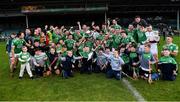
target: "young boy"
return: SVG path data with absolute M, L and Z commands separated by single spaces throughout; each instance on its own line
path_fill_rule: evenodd
M 46 53 L 42 52 L 41 50 L 37 48 L 35 52 L 34 59 L 33 60 L 35 67 L 35 72 L 37 76 L 38 77 L 44 76 L 43 75 L 44 70 L 47 65 L 47 58 L 48 60 Z
M 29 62 L 31 58 L 30 54 L 27 52 L 27 48 L 28 47 L 24 46 L 22 47 L 22 51 L 19 55 L 18 59 L 21 63 L 21 66 L 19 75 L 19 79 L 22 79 L 24 72 L 25 68 L 26 69 L 31 79 L 33 79 L 33 77 L 30 67 L 30 63 Z
M 167 44 L 163 45 L 163 49 L 168 49 L 170 52 L 170 57 L 171 55 L 174 59 L 178 54 L 178 46 L 177 45 L 173 43 L 173 39 L 172 36 L 168 36 L 167 38 L 166 36 L 166 43 Z
M 97 61 L 95 69 L 95 72 L 100 72 L 101 71 L 106 72 L 107 63 L 108 63 L 107 59 L 103 54 L 103 49 L 101 49 L 103 48 L 99 49 L 97 56 Z
M 124 63 L 124 62 L 121 57 L 119 57 L 118 51 L 115 50 L 113 53 L 113 55 L 108 55 L 104 53 L 102 54 L 105 56 L 110 60 L 110 64 L 112 69 L 110 69 L 107 73 L 107 77 L 110 78 L 115 77 L 115 79 L 120 80 L 121 78 L 121 67 Z
M 164 49 L 163 52 L 164 57 L 163 55 L 159 60 L 159 67 L 161 71 L 163 81 L 164 80 L 171 80 L 172 81 L 176 79 L 176 75 L 177 75 L 176 71 L 176 67 L 177 63 L 174 58 L 173 59 L 170 55 L 170 51 L 168 49 Z
M 131 69 L 131 77 L 132 75 L 134 79 L 137 79 L 139 75 L 139 63 L 140 65 L 139 59 L 139 55 L 136 51 L 136 45 L 131 44 L 131 46 L 129 48 L 129 56 L 130 62 L 129 62 Z
M 90 54 L 90 50 L 89 47 L 84 47 L 83 50 L 83 52 L 78 53 L 83 57 L 82 62 L 82 67 L 80 68 L 80 72 L 81 74 L 86 73 L 91 74 L 92 70 L 91 66 L 92 64 L 92 59 L 89 59 L 88 61 L 88 55 Z
M 74 68 L 74 64 L 73 66 L 74 61 L 83 58 L 81 57 L 77 57 L 73 56 L 73 52 L 71 51 L 67 51 L 67 55 L 64 57 L 60 57 L 59 61 L 61 61 L 62 67 L 62 74 L 64 78 L 73 77 L 72 68 Z M 57 67 L 56 65 L 55 67 Z
M 126 45 L 122 45 L 124 46 L 121 46 L 120 51 L 120 57 L 123 59 L 124 63 L 122 67 L 123 72 L 129 75 L 130 75 L 130 67 L 129 62 L 130 60 L 126 49 Z
M 47 77 L 48 76 L 53 72 L 58 75 L 60 74 L 60 70 L 56 67 L 55 67 L 57 63 L 58 58 L 58 54 L 55 52 L 55 48 L 51 47 L 53 48 L 50 48 L 50 53 L 47 53 L 49 65 L 49 67 L 46 72 Z
M 153 56 L 150 51 L 150 44 L 149 43 L 145 43 L 144 46 L 144 51 L 140 53 L 140 77 L 144 79 L 150 78 L 148 80 L 149 83 L 153 82 L 152 81 L 151 77 L 151 73 L 152 69 L 151 66 L 155 61 L 154 57 Z

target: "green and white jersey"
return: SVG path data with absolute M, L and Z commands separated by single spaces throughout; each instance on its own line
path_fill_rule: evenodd
M 121 36 L 119 35 L 113 35 L 112 37 L 113 41 L 112 46 L 114 48 L 118 48 L 121 42 Z
M 21 52 L 19 55 L 19 56 L 18 60 L 22 63 L 24 63 L 28 62 L 31 58 L 30 54 L 27 52 Z
M 86 44 L 82 43 L 78 46 L 78 51 L 81 52 L 83 52 L 83 49 L 85 45 Z
M 65 45 L 67 46 L 67 50 L 72 50 L 74 45 L 76 41 L 72 39 L 68 39 L 66 40 L 65 41 Z
M 117 25 L 111 25 L 111 28 L 117 29 L 121 29 L 122 27 L 120 25 L 116 24 Z
M 105 47 L 113 48 L 112 47 L 112 43 L 113 41 L 110 37 L 109 39 L 105 41 Z
M 63 33 L 64 34 L 60 35 L 60 40 L 66 41 L 65 40 L 67 39 L 67 35 Z
M 137 43 L 143 44 L 147 39 L 146 34 L 145 36 L 145 32 L 143 32 L 138 29 L 139 30 L 136 30 L 137 39 Z
M 53 43 L 58 43 L 60 39 L 60 35 L 59 35 L 54 32 L 53 31 L 52 36 Z
M 91 41 L 86 41 L 85 44 L 85 46 L 90 48 L 91 50 L 93 47 L 93 42 Z
M 100 51 L 98 50 L 104 47 L 101 45 L 97 45 L 97 49 L 94 51 L 96 52 Z
M 130 51 L 129 56 L 131 63 L 138 63 L 139 61 L 139 54 L 136 52 L 131 52 Z
M 25 43 L 26 43 L 24 39 L 21 39 L 17 38 L 12 41 L 12 46 L 14 46 L 15 47 L 14 52 L 16 54 L 20 53 L 22 50 L 23 45 L 25 45 Z
M 159 63 L 166 63 L 177 64 L 177 61 L 176 63 L 175 59 L 170 56 L 164 56 L 159 59 Z
M 82 35 L 80 34 L 78 34 L 74 32 L 73 35 L 73 37 L 75 41 L 79 41 L 82 37 Z
M 34 37 L 34 41 L 40 41 L 40 36 L 38 35 L 34 35 L 33 39 Z
M 88 58 L 88 56 L 89 52 L 83 52 L 85 51 L 79 53 L 81 57 L 82 56 L 84 58 Z
M 123 60 L 125 64 L 129 63 L 130 61 L 130 59 L 128 55 L 124 53 L 123 52 L 120 56 Z
M 63 57 L 67 56 L 67 51 L 63 51 L 65 52 L 62 52 L 61 56 Z
M 37 55 L 35 53 L 34 58 L 35 59 L 34 63 L 39 64 L 41 65 L 39 66 L 44 66 L 45 62 L 44 59 L 48 57 L 47 56 L 46 53 L 42 52 L 41 54 Z
M 60 53 L 62 49 L 62 45 L 58 46 L 60 47 L 56 47 L 56 52 L 59 53 Z
M 104 35 L 103 34 L 99 34 L 96 38 L 98 40 L 103 40 L 104 39 Z
M 135 30 L 130 31 L 127 29 L 125 30 L 127 35 L 131 37 L 134 37 Z
M 128 36 L 124 38 L 121 38 L 121 43 L 124 44 L 128 44 L 132 42 L 135 42 L 133 38 L 129 36 Z
M 172 52 L 178 52 L 178 46 L 176 44 L 170 43 L 172 44 L 167 44 L 163 45 L 163 49 L 167 49 Z

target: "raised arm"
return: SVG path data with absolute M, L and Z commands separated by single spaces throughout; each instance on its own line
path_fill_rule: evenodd
M 80 31 L 81 29 L 81 25 L 79 21 L 77 22 L 79 29 Z

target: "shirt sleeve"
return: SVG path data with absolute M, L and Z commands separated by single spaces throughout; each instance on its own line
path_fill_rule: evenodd
M 120 56 L 120 64 L 124 64 L 124 62 L 122 58 Z

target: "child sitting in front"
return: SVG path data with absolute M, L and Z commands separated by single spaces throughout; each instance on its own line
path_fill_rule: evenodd
M 161 70 L 162 78 L 164 80 L 171 80 L 172 81 L 176 79 L 176 75 L 177 75 L 176 71 L 176 67 L 177 63 L 174 58 L 170 56 L 170 51 L 168 49 L 164 49 L 163 52 L 164 57 L 163 55 L 159 60 L 158 68 Z
M 47 69 L 46 74 L 48 76 L 52 73 L 56 73 L 54 74 L 59 75 L 60 73 L 60 71 L 58 67 L 55 67 L 57 63 L 58 59 L 58 55 L 55 50 L 56 49 L 52 47 L 51 49 L 50 47 L 50 51 L 51 52 L 47 53 L 48 61 L 49 62 L 48 65 L 49 68 Z
M 103 54 L 103 49 L 101 49 L 103 48 L 99 49 L 97 56 L 97 58 L 96 69 L 95 67 L 96 71 L 100 71 L 99 72 L 101 71 L 106 72 L 106 68 L 108 63 L 107 59 Z
M 73 52 L 71 51 L 67 51 L 67 55 L 64 57 L 60 57 L 59 60 L 59 64 L 61 61 L 62 69 L 62 74 L 63 78 L 67 78 L 66 79 L 70 77 L 73 77 L 72 68 L 74 68 L 74 64 L 75 60 L 81 59 L 83 57 L 77 57 L 73 56 Z
M 48 60 L 46 53 L 42 52 L 38 47 L 35 52 L 35 53 L 34 57 L 33 62 L 35 66 L 35 72 L 37 77 L 43 76 L 45 68 L 47 67 L 47 58 Z
M 84 47 L 82 52 L 79 52 L 79 54 L 83 57 L 82 62 L 82 67 L 80 68 L 80 72 L 81 74 L 86 73 L 91 74 L 92 70 L 91 66 L 92 64 L 92 59 L 88 59 L 90 52 L 90 48 L 86 46 L 87 47 Z
M 104 53 L 102 54 L 105 56 L 110 60 L 111 69 L 107 72 L 107 76 L 108 78 L 112 78 L 115 77 L 115 79 L 120 80 L 121 78 L 121 68 L 122 70 L 121 66 L 125 63 L 124 62 L 120 56 L 119 57 L 118 51 L 114 50 L 116 51 L 113 51 L 113 55 L 108 55 Z
M 19 55 L 19 56 L 18 60 L 21 62 L 21 66 L 19 75 L 19 79 L 22 79 L 24 72 L 25 68 L 26 69 L 28 74 L 29 74 L 30 78 L 33 79 L 33 77 L 30 67 L 30 63 L 29 62 L 31 58 L 30 54 L 27 52 L 27 47 L 25 46 L 22 47 L 22 51 Z

